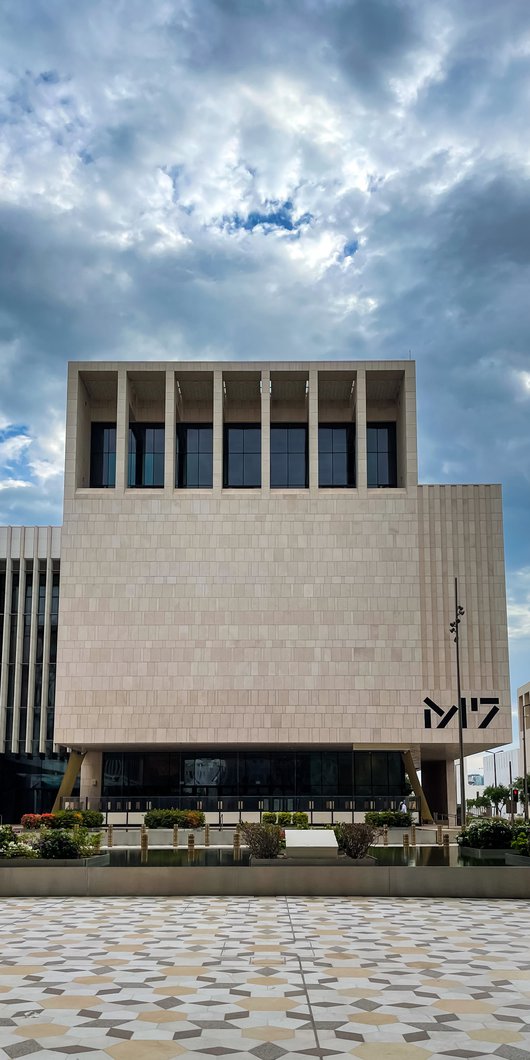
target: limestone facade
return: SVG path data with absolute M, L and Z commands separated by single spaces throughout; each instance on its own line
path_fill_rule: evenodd
M 457 757 L 457 717 L 446 713 L 456 701 L 455 648 L 447 627 L 454 616 L 454 577 L 466 612 L 461 627 L 462 694 L 466 700 L 466 748 L 469 753 L 511 741 L 511 730 L 501 490 L 497 485 L 418 486 L 414 362 L 389 362 L 227 363 L 75 363 L 69 368 L 64 522 L 61 541 L 61 582 L 55 730 L 56 745 L 88 749 L 180 747 L 297 746 L 413 749 L 425 761 Z M 308 429 L 308 485 L 304 488 L 270 488 L 270 424 L 303 423 Z M 225 426 L 246 421 L 261 427 L 261 485 L 254 489 L 226 488 L 222 464 Z M 180 488 L 176 485 L 175 434 L 179 422 L 213 424 L 212 488 Z M 161 488 L 127 488 L 128 432 L 133 422 L 164 423 L 164 476 Z M 351 423 L 355 432 L 355 487 L 345 489 L 319 486 L 319 423 Z M 395 422 L 397 443 L 396 486 L 368 487 L 367 423 Z M 116 476 L 113 488 L 90 487 L 90 429 L 96 422 L 116 423 Z

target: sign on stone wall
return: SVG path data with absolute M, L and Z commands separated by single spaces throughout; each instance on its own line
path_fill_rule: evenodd
M 432 722 L 433 714 L 440 719 L 435 728 L 444 730 L 458 713 L 457 706 L 453 705 L 445 711 L 427 696 L 423 701 L 426 705 L 424 712 L 424 727 L 429 730 L 433 727 Z M 486 707 L 491 708 L 476 727 L 480 729 L 487 729 L 499 711 L 499 697 L 470 697 L 470 708 L 472 713 L 479 713 L 479 708 Z M 461 697 L 462 728 L 468 728 L 467 697 Z

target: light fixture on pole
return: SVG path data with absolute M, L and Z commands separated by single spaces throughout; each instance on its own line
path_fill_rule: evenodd
M 454 621 L 450 623 L 449 629 L 453 637 L 456 648 L 457 690 L 457 707 L 459 742 L 460 770 L 461 827 L 465 829 L 466 821 L 465 765 L 464 758 L 462 705 L 460 671 L 459 636 L 459 625 L 461 620 L 465 613 L 465 609 L 459 605 L 458 598 L 458 578 L 455 576 L 455 617 Z
M 522 735 L 523 757 L 524 798 L 524 814 L 525 822 L 528 822 L 529 816 L 528 793 L 527 757 L 526 748 L 526 705 L 523 701 L 522 706 Z

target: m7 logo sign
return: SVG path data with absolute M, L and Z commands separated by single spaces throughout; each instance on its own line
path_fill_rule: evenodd
M 433 727 L 432 722 L 433 714 L 441 719 L 435 727 L 444 730 L 457 713 L 457 706 L 453 705 L 444 712 L 431 698 L 427 697 L 423 700 L 426 705 L 424 712 L 424 727 L 429 730 Z M 499 711 L 499 697 L 471 697 L 470 702 L 471 712 L 478 713 L 480 707 L 488 706 L 491 708 L 478 726 L 479 729 L 487 729 Z M 467 706 L 466 697 L 461 697 L 462 728 L 467 728 Z

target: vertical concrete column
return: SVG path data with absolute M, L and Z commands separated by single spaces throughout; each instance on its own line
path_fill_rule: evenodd
M 214 369 L 213 378 L 213 489 L 219 492 L 222 488 L 223 476 L 223 376 L 222 369 Z
M 406 364 L 402 388 L 400 414 L 404 421 L 402 428 L 399 432 L 402 441 L 403 453 L 397 458 L 402 461 L 403 473 L 402 471 L 403 480 L 400 484 L 408 488 L 418 485 L 417 429 L 415 364 L 412 360 Z
M 127 486 L 128 474 L 128 443 L 129 421 L 129 402 L 128 383 L 126 367 L 123 365 L 118 368 L 117 411 L 116 440 L 116 490 L 123 493 Z
M 270 407 L 271 403 L 270 386 L 270 369 L 264 369 L 261 374 L 261 489 L 270 490 Z
M 311 490 L 318 490 L 318 443 L 318 370 L 310 367 L 309 375 L 308 412 L 309 462 L 309 486 Z
M 102 751 L 94 750 L 86 753 L 81 766 L 80 777 L 80 799 L 87 798 L 87 808 L 93 808 L 89 805 L 91 800 L 100 800 L 102 793 Z
M 356 374 L 356 485 L 358 489 L 366 490 L 367 486 L 367 447 L 366 426 L 367 422 L 366 413 L 366 370 L 363 368 L 358 368 Z
M 175 473 L 176 431 L 176 408 L 175 385 L 175 373 L 173 368 L 166 370 L 165 377 L 165 453 L 164 476 L 164 490 L 172 490 L 176 485 Z
M 39 752 L 45 752 L 47 722 L 49 665 L 51 630 L 51 609 L 53 569 L 51 555 L 51 528 L 47 528 L 46 555 L 46 576 L 43 654 L 40 731 Z
M 445 761 L 446 775 L 447 805 L 448 819 L 450 824 L 456 823 L 457 801 L 457 792 L 455 762 L 452 760 Z
M 83 460 L 81 450 L 83 446 L 82 439 L 82 429 L 85 419 L 83 412 L 79 409 L 81 388 L 83 389 L 76 365 L 71 363 L 68 367 L 65 451 L 65 467 L 64 490 L 66 503 L 74 496 L 77 486 L 81 485 L 83 476 L 82 471 Z
M 12 752 L 18 752 L 18 747 L 20 716 L 21 682 L 22 674 L 22 660 L 24 621 L 25 588 L 26 578 L 24 553 L 25 555 L 25 527 L 21 527 L 20 533 L 19 588 L 18 592 L 17 625 L 15 651 L 15 672 L 13 706 L 13 720 L 11 746 Z
M 31 609 L 29 660 L 26 737 L 25 748 L 26 753 L 32 753 L 32 740 L 35 692 L 35 676 L 37 635 L 39 580 L 38 535 L 38 529 L 34 527 L 33 548 L 32 596 Z
M 11 605 L 12 583 L 12 528 L 8 526 L 7 531 L 6 568 L 4 610 L 4 622 L 2 642 L 2 661 L 0 671 L 0 754 L 4 749 L 4 743 L 6 727 L 6 715 L 8 680 L 8 656 L 11 628 Z

